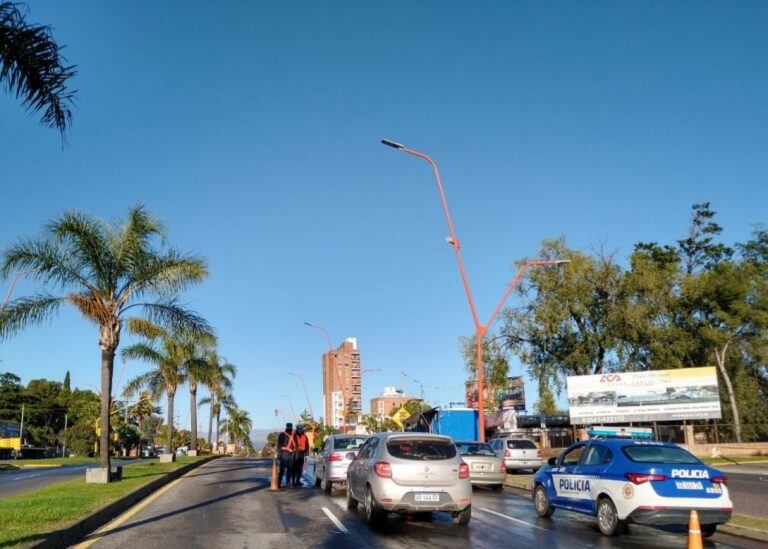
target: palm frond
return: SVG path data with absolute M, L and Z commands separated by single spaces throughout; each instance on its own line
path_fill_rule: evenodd
M 167 329 L 172 332 L 185 332 L 193 336 L 214 333 L 213 329 L 205 319 L 196 313 L 179 304 L 177 300 L 168 300 L 155 303 L 140 303 L 131 305 L 125 308 L 124 311 L 134 307 L 141 307 L 150 321 Z
M 162 328 L 145 319 L 137 317 L 129 317 L 126 321 L 128 332 L 134 335 L 140 336 L 151 341 L 165 337 L 169 337 L 168 332 Z
M 137 360 L 146 362 L 157 365 L 162 365 L 164 358 L 156 349 L 149 345 L 144 343 L 135 343 L 123 348 L 121 352 L 121 355 L 124 361 L 131 360 Z
M 67 244 L 73 254 L 78 258 L 78 262 L 88 273 L 88 278 L 99 282 L 98 287 L 104 291 L 114 289 L 117 284 L 116 277 L 118 273 L 114 272 L 114 259 L 111 255 L 107 239 L 105 224 L 84 213 L 75 211 L 65 211 L 61 216 L 48 224 L 47 229 L 57 242 L 63 242 Z M 108 298 L 113 297 L 106 295 L 103 297 Z
M 128 267 L 130 274 L 128 281 L 119 291 L 119 295 L 123 296 L 126 300 L 132 297 L 139 298 L 144 295 L 150 294 L 164 297 L 176 295 L 191 285 L 202 281 L 208 276 L 208 272 L 205 260 L 201 257 L 189 254 L 184 254 L 172 249 L 161 255 L 155 254 L 146 254 L 138 261 L 134 261 Z
M 150 240 L 154 237 L 165 238 L 165 230 L 160 221 L 149 214 L 143 205 L 136 205 L 129 210 L 127 222 L 116 228 L 110 228 L 108 233 L 110 242 L 119 272 L 125 272 L 129 270 L 129 266 L 142 262 L 145 255 L 150 254 Z
M 133 395 L 145 388 L 149 390 L 153 397 L 155 399 L 159 398 L 162 388 L 162 379 L 155 370 L 151 370 L 135 377 L 128 381 L 125 386 L 123 392 L 124 396 L 128 397 Z
M 38 294 L 33 296 L 19 298 L 8 303 L 0 312 L 0 339 L 4 339 L 17 333 L 25 327 L 38 324 L 56 314 L 60 306 L 64 302 L 64 298 L 54 296 L 47 294 Z
M 55 43 L 49 26 L 29 24 L 19 9 L 17 4 L 3 1 L 0 5 L 0 82 L 30 110 L 43 113 L 41 120 L 44 125 L 58 129 L 63 139 L 71 123 L 71 108 L 76 92 L 68 88 L 69 80 L 77 74 L 75 65 L 66 65 L 66 60 L 60 51 L 64 48 Z
M 80 264 L 76 263 L 76 258 L 66 250 L 49 241 L 32 239 L 18 242 L 6 250 L 0 270 L 0 277 L 7 278 L 12 272 L 24 270 L 29 271 L 29 277 L 47 283 L 53 283 L 61 287 L 65 287 L 75 284 L 92 291 L 94 287 L 87 279 Z

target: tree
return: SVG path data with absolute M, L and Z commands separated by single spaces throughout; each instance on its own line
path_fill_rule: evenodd
M 179 303 L 176 297 L 190 285 L 202 281 L 208 274 L 203 258 L 182 254 L 173 249 L 159 250 L 154 241 L 165 234 L 159 222 L 146 213 L 142 206 L 129 209 L 127 218 L 123 223 L 108 224 L 83 213 L 66 212 L 47 226 L 44 238 L 23 240 L 7 249 L 0 267 L 0 277 L 6 278 L 16 270 L 30 270 L 30 276 L 44 284 L 61 288 L 62 294 L 41 293 L 12 300 L 0 313 L 0 339 L 6 338 L 27 326 L 49 319 L 65 304 L 71 304 L 89 321 L 98 326 L 101 352 L 101 424 L 108 427 L 115 355 L 117 351 L 123 326 L 132 311 L 142 312 L 149 320 L 176 330 L 184 329 L 194 333 L 211 332 L 205 320 Z M 109 468 L 109 428 L 101 430 L 100 466 Z
M 252 422 L 247 411 L 237 408 L 228 408 L 228 417 L 224 422 L 222 426 L 229 434 L 231 443 L 238 444 L 249 453 L 253 452 L 253 445 L 250 436 L 252 428 Z
M 198 361 L 197 350 L 201 344 L 208 344 L 214 336 L 209 332 L 170 331 L 142 319 L 131 319 L 128 324 L 129 332 L 143 338 L 144 342 L 135 343 L 123 349 L 122 356 L 124 360 L 139 360 L 152 364 L 152 369 L 134 378 L 127 383 L 124 390 L 126 396 L 135 394 L 142 388 L 147 388 L 156 400 L 165 394 L 167 401 L 167 452 L 173 452 L 174 401 L 178 387 L 187 381 L 192 362 Z
M 18 4 L 11 2 L 0 2 L 0 83 L 29 109 L 36 112 L 42 111 L 42 122 L 45 126 L 58 129 L 63 138 L 71 123 L 71 106 L 76 93 L 68 87 L 70 79 L 77 75 L 75 66 L 66 64 L 66 60 L 61 53 L 62 47 L 55 42 L 50 27 L 28 23 Z
M 236 374 L 236 366 L 226 361 L 225 358 L 214 353 L 209 353 L 207 360 L 213 365 L 211 375 L 204 380 L 204 382 L 209 391 L 210 395 L 200 401 L 200 406 L 206 405 L 210 405 L 208 436 L 208 444 L 212 447 L 212 440 L 213 418 L 216 417 L 216 445 L 218 448 L 222 405 L 231 399 L 232 381 Z
M 144 433 L 143 423 L 145 419 L 150 417 L 154 414 L 159 412 L 159 408 L 154 405 L 154 399 L 150 391 L 141 391 L 138 400 L 130 410 L 131 415 L 137 419 L 139 432 Z
M 0 375 L 0 421 L 8 421 L 18 423 L 21 418 L 21 409 L 24 398 L 24 389 L 20 377 L 10 372 L 6 372 Z
M 486 411 L 495 411 L 499 406 L 498 397 L 501 391 L 506 385 L 509 374 L 508 352 L 499 344 L 498 338 L 486 337 L 483 341 L 483 370 L 485 391 L 492 397 L 485 399 Z M 477 384 L 476 353 L 476 337 L 460 337 L 459 344 L 465 363 L 469 382 Z M 413 409 L 417 412 L 421 411 L 421 405 Z M 475 384 L 475 393 L 477 389 Z M 413 413 L 409 408 L 409 412 Z
M 63 383 L 62 390 L 63 392 L 67 393 L 71 392 L 71 382 L 70 373 L 67 369 Z
M 713 220 L 716 214 L 710 207 L 710 202 L 692 204 L 693 212 L 687 238 L 678 240 L 678 245 L 680 249 L 686 272 L 689 276 L 699 269 L 711 269 L 722 261 L 730 259 L 733 253 L 732 249 L 721 243 L 712 242 L 722 231 L 722 227 Z
M 214 335 L 210 335 L 205 337 L 201 336 L 195 341 L 191 350 L 191 355 L 184 365 L 190 394 L 191 443 L 190 450 L 195 453 L 197 452 L 197 391 L 199 382 L 205 382 L 217 375 L 217 358 L 213 349 L 216 342 Z

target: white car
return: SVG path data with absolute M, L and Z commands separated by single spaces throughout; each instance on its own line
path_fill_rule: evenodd
M 489 443 L 496 454 L 499 458 L 503 459 L 507 470 L 511 471 L 527 469 L 535 472 L 544 465 L 541 452 L 533 441 L 523 438 L 506 437 L 502 438 L 492 439 Z
M 331 435 L 325 439 L 322 447 L 316 457 L 314 467 L 315 485 L 330 495 L 334 484 L 345 484 L 347 477 L 347 469 L 351 461 L 349 454 L 354 453 L 368 440 L 368 435 Z

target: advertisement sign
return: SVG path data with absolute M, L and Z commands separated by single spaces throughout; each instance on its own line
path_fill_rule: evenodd
M 487 384 L 484 384 L 484 398 L 486 403 L 492 402 L 502 409 L 513 409 L 522 411 L 525 410 L 524 376 L 516 376 L 508 378 L 505 386 L 499 390 L 496 390 Z M 465 393 L 465 400 L 469 408 L 478 408 L 478 393 L 477 382 L 466 382 Z
M 604 423 L 617 423 L 697 419 L 721 419 L 721 412 L 716 371 L 715 367 L 700 367 L 669 370 L 634 372 L 623 372 L 582 376 L 571 376 L 567 378 L 570 420 L 573 425 Z

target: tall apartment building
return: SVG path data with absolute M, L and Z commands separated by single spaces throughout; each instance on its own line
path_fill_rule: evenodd
M 371 410 L 371 414 L 375 416 L 380 420 L 389 416 L 409 401 L 414 401 L 423 402 L 421 398 L 405 395 L 402 389 L 394 387 L 385 387 L 381 395 L 372 398 L 370 402 Z
M 323 404 L 325 423 L 343 430 L 343 427 L 357 424 L 358 417 L 361 412 L 362 392 L 361 383 L 360 352 L 357 347 L 357 338 L 347 338 L 339 347 L 332 352 L 325 353 L 322 358 L 323 384 Z

